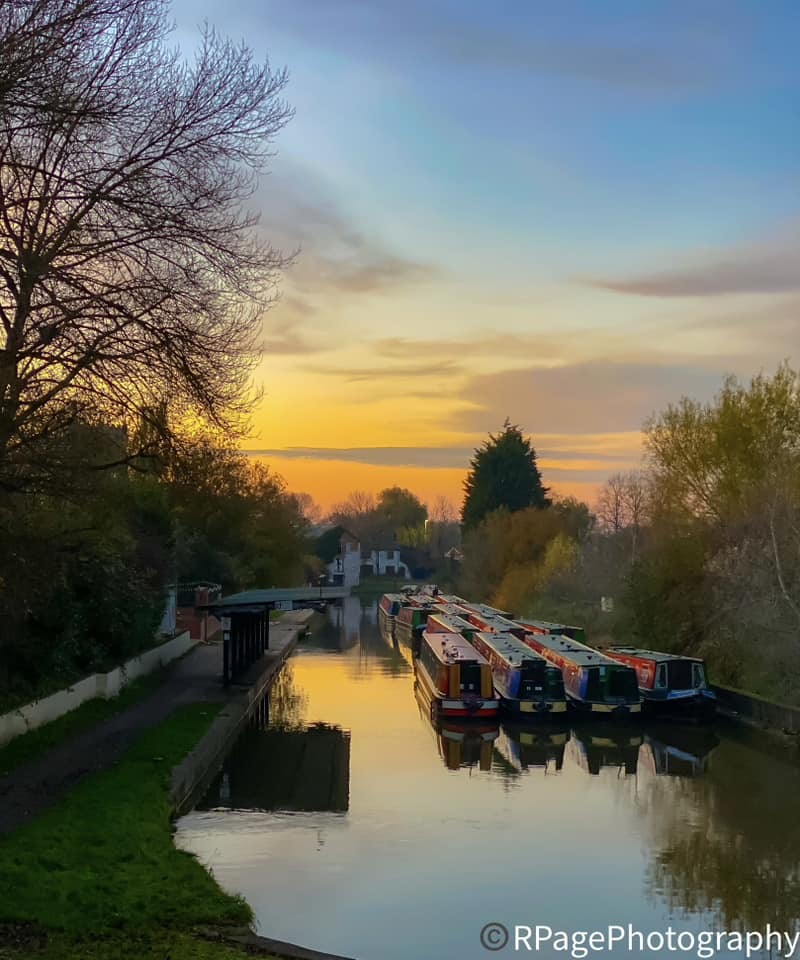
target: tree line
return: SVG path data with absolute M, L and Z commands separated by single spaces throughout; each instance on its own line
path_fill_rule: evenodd
M 644 461 L 639 469 L 610 476 L 593 506 L 551 496 L 542 483 L 533 446 L 509 421 L 477 451 L 466 483 L 463 511 L 465 559 L 460 589 L 518 612 L 586 623 L 595 642 L 634 641 L 651 648 L 705 657 L 715 680 L 788 702 L 800 703 L 800 398 L 798 373 L 784 362 L 772 377 L 761 373 L 746 384 L 727 376 L 713 401 L 704 403 L 685 397 L 649 419 L 643 426 Z M 613 609 L 601 610 L 601 597 L 613 600 Z

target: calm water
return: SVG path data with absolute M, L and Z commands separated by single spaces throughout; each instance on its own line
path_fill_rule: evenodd
M 795 757 L 764 738 L 719 725 L 710 728 L 569 726 L 528 732 L 493 724 L 435 729 L 415 698 L 410 651 L 379 632 L 376 605 L 351 598 L 344 609 L 334 609 L 285 667 L 261 721 L 244 734 L 202 806 L 179 822 L 178 844 L 196 853 L 226 889 L 242 894 L 252 906 L 263 934 L 363 960 L 463 960 L 490 956 L 478 942 L 485 923 L 548 925 L 554 930 L 599 930 L 630 923 L 639 931 L 705 931 L 798 929 L 800 906 L 800 768 Z M 697 956 L 697 952 L 636 951 L 635 956 Z M 592 956 L 630 957 L 625 945 Z M 493 956 L 534 955 L 508 947 Z M 542 950 L 538 957 L 568 957 L 571 953 Z M 716 957 L 744 956 L 723 947 Z

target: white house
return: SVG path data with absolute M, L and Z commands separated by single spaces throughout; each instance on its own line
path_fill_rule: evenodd
M 328 575 L 333 584 L 348 587 L 358 586 L 360 581 L 361 561 L 361 548 L 359 539 L 347 530 L 343 530 L 339 543 L 340 548 L 339 552 L 327 566 Z
M 397 576 L 402 576 L 406 579 L 410 579 L 411 575 L 407 564 L 400 559 L 400 550 L 396 548 L 389 550 L 373 550 L 361 560 L 362 565 L 371 567 L 374 574 L 381 575 L 391 574 Z

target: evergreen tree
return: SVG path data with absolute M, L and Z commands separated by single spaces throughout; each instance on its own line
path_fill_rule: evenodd
M 529 438 L 524 438 L 520 429 L 507 418 L 499 435 L 490 435 L 481 448 L 476 450 L 470 465 L 470 470 L 464 484 L 465 497 L 462 509 L 462 523 L 466 529 L 474 528 L 488 514 L 500 508 L 513 512 L 530 507 L 544 508 L 550 506 L 549 491 L 542 483 L 541 475 L 537 466 L 536 455 Z

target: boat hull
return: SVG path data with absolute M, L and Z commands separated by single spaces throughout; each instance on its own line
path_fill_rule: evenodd
M 640 718 L 642 711 L 642 703 L 611 703 L 599 701 L 589 701 L 578 698 L 568 693 L 567 700 L 570 712 L 576 715 L 596 715 L 601 716 L 605 719 L 623 720 Z
M 717 707 L 717 697 L 711 690 L 701 689 L 678 693 L 672 691 L 666 695 L 657 696 L 652 690 L 640 689 L 643 700 L 643 712 L 650 717 L 657 716 L 699 719 L 711 719 L 715 716 Z
M 432 717 L 456 717 L 464 719 L 497 717 L 500 709 L 500 702 L 496 699 L 485 699 L 477 697 L 468 699 L 455 699 L 443 695 L 437 688 L 424 665 L 418 661 L 415 665 L 417 680 L 421 693 L 429 703 Z
M 564 717 L 567 710 L 567 704 L 565 700 L 556 701 L 550 700 L 533 700 L 504 697 L 498 692 L 501 708 L 504 713 L 519 720 L 530 719 L 544 719 L 554 716 Z

